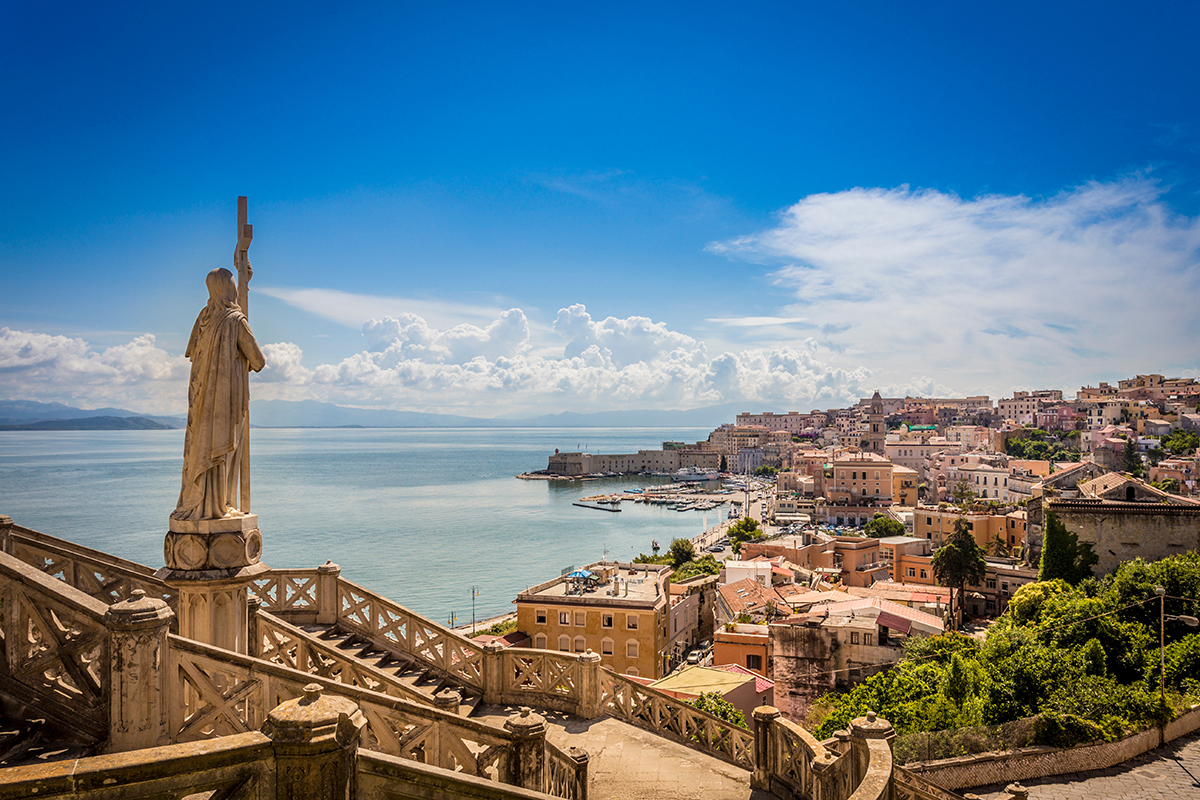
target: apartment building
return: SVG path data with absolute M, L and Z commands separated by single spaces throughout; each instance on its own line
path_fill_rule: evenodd
M 574 578 L 563 576 L 527 589 L 516 597 L 518 630 L 528 635 L 534 648 L 579 653 L 589 650 L 601 656 L 601 663 L 623 674 L 655 678 L 664 675 L 669 663 L 671 634 L 671 597 L 668 587 L 669 566 L 600 562 L 579 570 L 595 577 Z

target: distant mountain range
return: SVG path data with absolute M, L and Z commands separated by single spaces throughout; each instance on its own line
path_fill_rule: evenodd
M 711 428 L 733 420 L 739 412 L 776 410 L 739 403 L 684 410 L 638 410 L 585 413 L 565 412 L 528 418 L 486 418 L 417 412 L 361 409 L 311 401 L 255 400 L 251 405 L 251 424 L 256 427 L 547 427 L 686 427 Z M 0 399 L 0 430 L 99 430 L 182 428 L 186 423 L 186 416 L 153 416 L 117 408 L 79 409 L 57 403 Z
M 165 416 L 147 415 L 119 408 L 79 409 L 55 402 L 45 403 L 36 401 L 14 400 L 0 400 L 0 430 L 142 430 L 183 428 L 186 424 L 186 416 Z

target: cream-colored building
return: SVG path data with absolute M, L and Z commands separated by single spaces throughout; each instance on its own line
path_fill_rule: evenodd
M 836 457 L 833 463 L 833 475 L 825 487 L 826 496 L 830 503 L 852 505 L 891 505 L 893 501 L 893 490 L 892 463 L 885 457 L 872 453 L 843 453 Z

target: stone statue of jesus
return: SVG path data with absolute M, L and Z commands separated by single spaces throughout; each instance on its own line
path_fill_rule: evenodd
M 249 391 L 249 370 L 260 371 L 266 363 L 238 300 L 238 288 L 229 269 L 219 268 L 211 271 L 206 280 L 210 300 L 196 319 L 185 354 L 192 362 L 188 392 L 188 411 L 181 492 L 172 519 L 198 521 L 242 516 L 237 500 L 241 448 L 248 411 Z M 247 262 L 247 281 L 250 274 Z

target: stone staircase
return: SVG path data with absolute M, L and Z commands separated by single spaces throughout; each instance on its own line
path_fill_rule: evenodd
M 0 768 L 44 763 L 88 757 L 96 754 L 96 746 L 76 741 L 66 740 L 61 733 L 52 730 L 45 719 L 25 719 L 10 717 L 0 717 Z
M 471 717 L 482 701 L 482 695 L 477 691 L 461 686 L 396 648 L 386 648 L 355 633 L 342 630 L 335 624 L 313 624 L 296 626 L 303 632 L 343 653 L 346 657 L 387 676 L 398 684 L 419 693 L 419 699 L 434 707 L 454 712 L 463 717 Z

